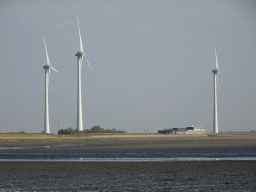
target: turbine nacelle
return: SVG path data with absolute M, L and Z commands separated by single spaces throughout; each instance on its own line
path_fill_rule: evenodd
M 84 57 L 85 54 L 83 52 L 79 52 L 79 51 L 74 55 L 80 57 Z
M 220 70 L 219 69 L 215 69 L 211 71 L 215 74 L 217 73 L 218 75 L 220 72 Z
M 50 65 L 46 65 L 42 68 L 47 69 L 51 68 L 51 66 Z

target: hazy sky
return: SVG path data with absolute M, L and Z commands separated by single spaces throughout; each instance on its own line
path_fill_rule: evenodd
M 95 125 L 108 129 L 114 128 L 131 132 L 139 132 L 147 128 L 151 133 L 157 129 L 192 126 L 203 126 L 208 133 L 213 131 L 213 75 L 212 71 L 215 67 L 214 40 L 216 43 L 220 72 L 223 85 L 219 81 L 218 90 L 219 131 L 246 131 L 255 130 L 256 117 L 256 1 L 252 0 L 186 0 L 182 1 L 160 0 L 85 0 L 81 1 L 61 0 L 46 0 L 42 1 L 26 0 L 0 0 L 0 132 L 13 132 L 22 130 L 26 132 L 42 132 L 44 127 L 45 75 L 43 67 L 46 63 L 46 58 L 43 40 L 43 34 L 45 37 L 51 65 L 60 72 L 51 71 L 49 93 L 50 127 L 51 132 L 57 133 L 59 117 L 60 128 L 76 127 L 77 87 L 77 59 L 75 55 L 79 49 L 79 36 L 76 17 L 79 17 L 81 32 L 85 54 L 92 68 L 91 70 L 84 61 L 82 68 L 82 89 L 84 129 L 89 129 Z

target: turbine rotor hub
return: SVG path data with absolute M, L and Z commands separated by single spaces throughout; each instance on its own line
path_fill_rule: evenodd
M 215 73 L 219 73 L 219 69 L 215 69 L 211 72 Z
M 50 67 L 50 65 L 46 65 L 42 68 L 49 69 Z
M 78 52 L 74 55 L 77 56 L 81 57 L 85 54 L 82 52 Z

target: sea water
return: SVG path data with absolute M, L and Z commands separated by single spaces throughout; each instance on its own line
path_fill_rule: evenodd
M 145 150 L 137 149 L 101 149 L 79 150 L 75 149 L 66 151 L 67 150 L 40 150 L 42 151 L 35 150 L 31 150 L 27 151 L 23 150 L 10 150 L 10 147 L 9 150 L 0 150 L 0 161 L 67 161 L 100 162 L 109 162 L 113 161 L 124 162 L 159 161 L 209 161 L 232 160 L 240 161 L 247 160 L 256 160 L 256 149 L 188 149 L 184 150 L 174 149 L 149 149 Z M 29 146 L 30 149 L 34 147 Z
M 238 170 L 234 169 L 230 170 L 204 171 L 158 172 L 157 171 L 151 172 L 150 170 L 146 172 L 124 170 L 116 172 L 111 170 L 103 172 L 71 172 L 63 170 L 59 172 L 55 171 L 48 171 L 40 172 L 35 170 L 26 172 L 15 171 L 15 163 L 11 171 L 0 172 L 0 191 L 82 191 L 164 191 L 252 191 L 256 189 L 255 178 L 255 167 L 250 170 Z M 2 149 L 0 152 L 0 161 L 29 162 L 72 162 L 72 164 L 78 162 L 169 162 L 180 161 L 184 162 L 189 161 L 231 161 L 256 161 L 256 149 L 203 149 L 179 150 L 175 149 L 147 150 L 123 149 L 113 150 L 64 150 L 25 150 L 19 149 L 19 151 L 16 149 Z

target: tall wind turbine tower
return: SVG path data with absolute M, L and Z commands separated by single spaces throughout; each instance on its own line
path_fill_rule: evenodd
M 50 133 L 49 120 L 49 112 L 48 95 L 49 81 L 50 73 L 50 69 L 52 69 L 57 72 L 59 72 L 51 66 L 50 63 L 47 51 L 45 40 L 44 36 L 43 36 L 46 53 L 47 63 L 43 68 L 45 69 L 45 108 L 44 125 L 44 131 L 47 135 L 48 134 Z
M 77 52 L 75 56 L 77 56 L 78 72 L 78 85 L 77 102 L 77 127 L 76 127 L 79 131 L 83 131 L 83 127 L 82 110 L 82 103 L 81 86 L 81 69 L 83 58 L 85 59 L 89 66 L 91 69 L 91 67 L 88 61 L 85 56 L 85 53 L 83 52 L 83 48 L 81 35 L 80 30 L 78 16 L 77 19 L 79 32 L 80 42 L 80 51 Z
M 213 71 L 212 69 L 214 80 L 214 106 L 213 123 L 213 133 L 218 133 L 218 123 L 217 106 L 217 87 L 218 83 L 217 80 L 218 82 L 217 76 L 220 76 L 220 71 L 218 65 L 217 55 L 216 51 L 215 42 L 214 43 L 215 52 L 216 62 L 216 67 Z

